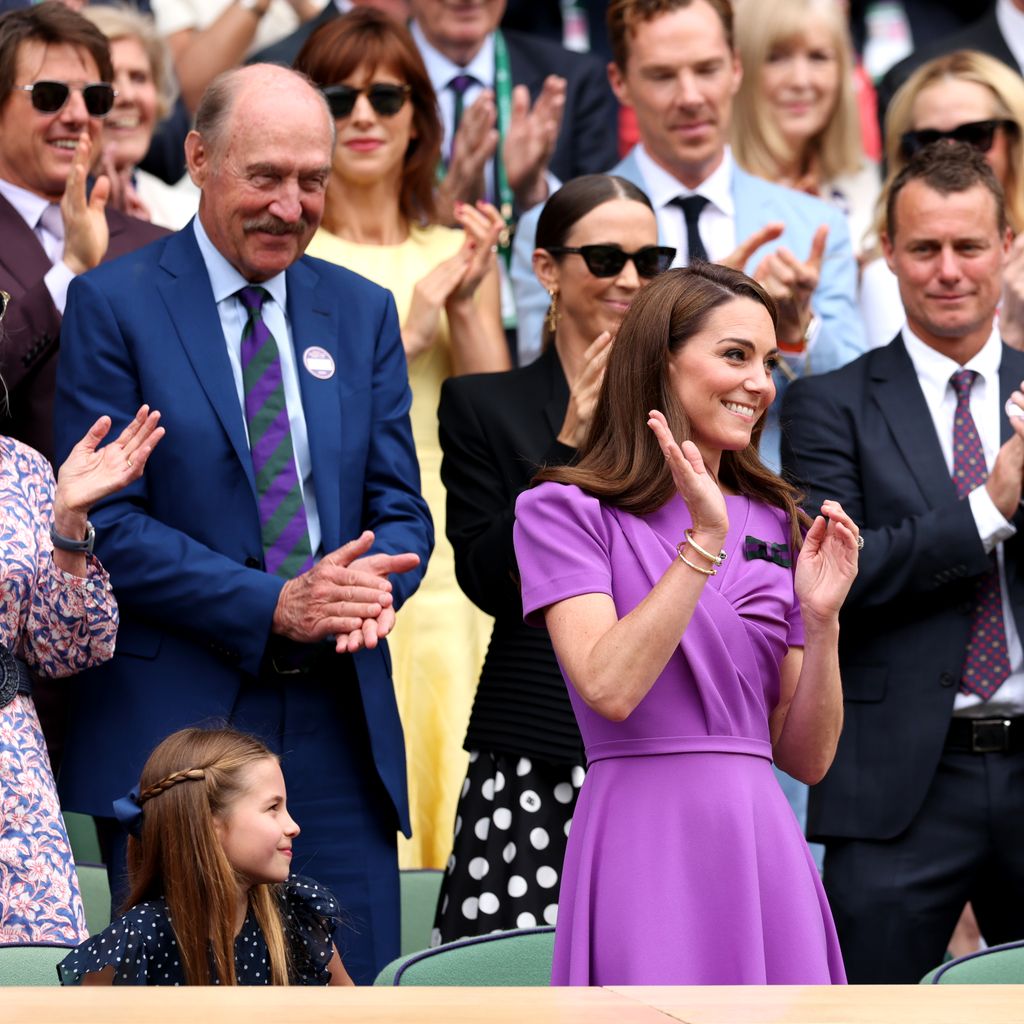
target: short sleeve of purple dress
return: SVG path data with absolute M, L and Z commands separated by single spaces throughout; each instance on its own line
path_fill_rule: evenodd
M 786 518 L 780 511 L 742 497 L 728 497 L 730 525 L 724 565 L 710 578 L 680 645 L 646 697 L 623 723 L 609 721 L 587 707 L 569 683 L 569 692 L 586 747 L 588 771 L 572 823 L 560 893 L 553 975 L 554 984 L 825 984 L 846 981 L 831 914 L 814 863 L 795 818 L 772 773 L 768 718 L 778 699 L 781 663 L 790 646 L 803 645 L 803 630 L 794 590 Z M 678 496 L 652 515 L 639 517 L 605 506 L 576 488 L 549 482 L 522 494 L 517 504 L 515 542 L 527 621 L 540 624 L 545 606 L 584 593 L 609 594 L 621 618 L 643 599 L 676 556 L 675 547 L 692 521 Z

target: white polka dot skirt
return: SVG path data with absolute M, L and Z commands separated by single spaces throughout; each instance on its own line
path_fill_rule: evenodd
M 431 941 L 432 945 L 495 931 L 556 923 L 559 884 L 568 833 L 584 771 L 581 765 L 551 764 L 522 757 L 473 751 L 457 809 L 453 848 L 444 877 Z

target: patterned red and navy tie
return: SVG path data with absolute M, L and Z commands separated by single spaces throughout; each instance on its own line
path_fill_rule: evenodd
M 267 571 L 291 579 L 313 565 L 305 509 L 302 501 L 285 399 L 280 357 L 276 341 L 262 318 L 262 307 L 269 293 L 261 287 L 249 286 L 236 293 L 249 315 L 240 344 L 246 418 L 255 477 L 263 544 Z
M 961 693 L 975 694 L 987 701 L 1010 673 L 1010 668 L 997 563 L 993 552 L 990 568 L 978 581 L 960 688 Z M 953 478 L 959 496 L 963 498 L 987 480 L 987 470 L 983 448 L 970 409 L 970 395 L 976 372 L 969 370 L 960 370 L 952 375 L 950 382 L 957 396 L 953 435 Z

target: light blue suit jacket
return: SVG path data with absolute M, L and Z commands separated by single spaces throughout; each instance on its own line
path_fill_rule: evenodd
M 242 686 L 259 671 L 283 579 L 265 573 L 256 491 L 246 429 L 205 264 L 190 224 L 184 230 L 76 279 L 69 289 L 58 378 L 57 450 L 61 458 L 101 413 L 112 414 L 114 438 L 143 401 L 160 410 L 167 434 L 150 459 L 143 477 L 93 508 L 97 553 L 111 575 L 122 616 L 115 658 L 76 679 L 74 721 L 61 780 L 64 806 L 104 816 L 137 778 L 144 759 L 157 742 L 181 726 L 229 716 Z M 287 309 L 296 353 L 324 551 L 331 551 L 370 528 L 376 535 L 374 551 L 419 553 L 419 569 L 392 578 L 396 608 L 418 587 L 434 540 L 431 519 L 419 491 L 419 473 L 408 416 L 411 397 L 395 307 L 390 293 L 342 268 L 305 256 L 287 270 Z M 376 769 L 393 802 L 398 826 L 409 830 L 404 751 L 386 644 L 353 655 Z M 303 370 L 302 351 L 317 345 L 332 355 L 336 372 L 324 381 Z
M 745 269 L 751 273 L 766 253 L 785 245 L 799 258 L 807 257 L 815 231 L 822 224 L 829 224 L 829 234 L 818 287 L 811 302 L 820 323 L 820 331 L 808 356 L 787 356 L 787 361 L 798 376 L 832 370 L 847 364 L 867 349 L 857 305 L 857 267 L 845 218 L 839 210 L 812 196 L 757 178 L 734 165 L 732 188 L 736 216 L 735 235 L 738 244 L 767 223 L 780 220 L 786 226 L 782 237 L 756 251 Z M 526 350 L 536 352 L 549 297 L 532 272 L 532 253 L 535 246 L 536 227 L 542 206 L 537 206 L 526 214 L 517 225 L 511 274 L 516 302 L 519 334 Z M 778 396 L 769 412 L 760 447 L 763 460 L 776 471 L 779 467 L 779 442 L 778 411 L 787 380 L 780 372 L 775 374 Z M 610 173 L 624 178 L 647 190 L 633 150 Z

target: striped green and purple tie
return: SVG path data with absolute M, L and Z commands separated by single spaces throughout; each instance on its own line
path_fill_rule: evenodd
M 291 579 L 313 565 L 305 510 L 302 500 L 287 411 L 278 345 L 262 317 L 262 307 L 269 293 L 261 287 L 249 286 L 236 294 L 249 315 L 242 335 L 241 354 L 245 410 L 255 479 L 266 567 L 267 571 Z

